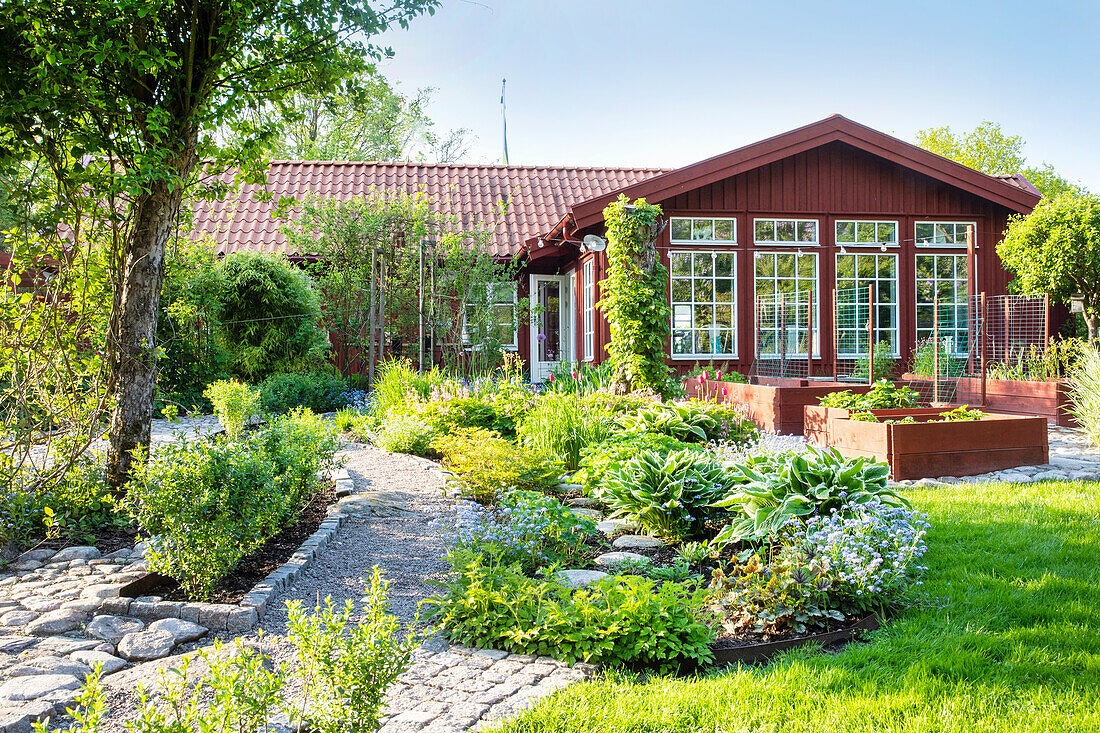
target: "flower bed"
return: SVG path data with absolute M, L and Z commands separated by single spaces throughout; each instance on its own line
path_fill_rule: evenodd
M 1068 384 L 1063 381 L 1047 381 L 986 379 L 984 407 L 994 412 L 1044 417 L 1050 424 L 1074 428 L 1078 423 L 1068 411 L 1070 405 Z M 962 378 L 957 381 L 956 401 L 981 404 L 982 389 L 980 378 Z
M 840 407 L 829 407 L 817 405 L 805 405 L 804 410 L 804 435 L 809 443 L 819 446 L 830 446 L 830 424 L 835 420 L 849 418 L 853 410 Z M 945 410 L 939 407 L 920 408 L 871 409 L 862 412 L 872 415 L 881 422 L 901 420 L 910 417 L 939 417 Z
M 721 403 L 737 403 L 745 406 L 749 418 L 761 429 L 771 433 L 801 435 L 804 428 L 804 406 L 816 404 L 822 396 L 840 390 L 863 392 L 870 386 L 789 378 L 760 378 L 757 383 L 749 384 L 692 378 L 683 381 L 684 390 L 690 395 L 705 400 L 715 400 Z
M 974 475 L 1027 465 L 1047 464 L 1049 455 L 1047 425 L 1045 418 L 988 413 L 980 419 L 962 422 L 941 422 L 949 410 L 938 410 L 932 414 L 907 415 L 915 421 L 910 423 L 870 422 L 843 417 L 829 418 L 827 425 L 827 444 L 845 455 L 871 457 L 888 463 L 895 481 L 933 477 Z

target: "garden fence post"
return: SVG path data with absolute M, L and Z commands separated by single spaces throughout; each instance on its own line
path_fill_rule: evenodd
M 1044 343 L 1043 349 L 1044 355 L 1050 345 L 1051 338 L 1050 319 L 1049 313 L 1050 305 L 1050 293 L 1044 293 L 1043 317 Z
M 786 323 L 785 294 L 780 294 L 780 356 L 779 377 L 785 376 L 786 370 L 786 340 L 787 334 Z
M 386 276 L 386 260 L 384 253 L 379 259 L 379 274 L 378 323 L 378 358 L 380 362 L 384 360 L 385 346 L 385 321 L 386 317 L 385 304 Z
M 939 355 L 940 346 L 939 335 L 939 299 L 937 293 L 934 297 L 933 348 L 933 406 L 937 405 L 939 401 L 939 364 L 940 360 Z
M 807 378 L 813 377 L 813 349 L 814 333 L 813 316 L 814 292 L 811 287 L 808 292 L 807 335 Z
M 988 339 L 985 332 L 988 312 L 986 294 L 983 290 L 980 301 L 981 307 L 981 325 L 979 331 L 981 337 L 980 352 L 981 382 L 981 403 L 983 407 L 986 405 L 987 375 L 987 351 Z
M 835 286 L 832 290 L 832 350 L 833 372 L 834 381 L 839 381 L 838 349 L 838 314 L 837 289 Z
M 976 250 L 975 230 L 973 225 L 967 225 L 966 230 L 967 260 L 967 290 L 966 301 L 968 305 L 968 329 L 973 320 L 970 316 L 970 308 L 969 304 L 973 302 L 974 294 L 977 289 L 976 279 L 977 275 Z M 967 372 L 973 373 L 973 349 L 969 348 Z M 972 334 L 968 332 L 968 344 L 973 344 Z
M 867 324 L 868 332 L 868 385 L 874 384 L 874 368 L 875 362 L 874 358 L 875 336 L 875 308 L 874 285 L 868 285 L 868 301 L 869 315 Z
M 1010 300 L 1011 296 L 1006 295 L 1002 297 L 1004 305 L 1003 311 L 1004 323 L 1004 362 L 1006 367 L 1010 367 L 1010 317 L 1011 313 Z
M 421 236 L 418 241 L 418 358 L 418 372 L 424 373 L 424 307 L 425 303 L 424 290 L 424 240 Z
M 368 382 L 370 389 L 374 387 L 376 363 L 376 346 L 375 342 L 376 330 L 376 304 L 377 276 L 376 249 L 372 244 L 370 268 L 370 282 L 368 298 Z

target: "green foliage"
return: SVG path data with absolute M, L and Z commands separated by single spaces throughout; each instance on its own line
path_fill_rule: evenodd
M 42 523 L 49 536 L 61 536 L 77 543 L 95 545 L 98 531 L 124 528 L 131 524 L 131 520 L 104 480 L 103 469 L 104 462 L 101 453 L 79 459 L 62 478 L 50 486 L 44 497 Z
M 1020 349 L 1008 364 L 998 361 L 988 365 L 986 372 L 988 379 L 1030 381 L 1058 381 L 1068 376 L 1074 365 L 1084 344 L 1076 338 L 1056 339 L 1052 338 L 1046 347 L 1032 343 L 1025 349 Z
M 805 452 L 790 452 L 758 455 L 732 467 L 728 480 L 736 486 L 729 494 L 713 505 L 733 512 L 734 518 L 712 542 L 717 545 L 733 542 L 765 540 L 775 536 L 791 519 L 840 510 L 845 504 L 862 505 L 877 500 L 890 506 L 908 506 L 907 502 L 894 490 L 887 488 L 889 466 L 864 457 L 846 458 L 834 449 L 819 449 L 809 446 Z
M 523 445 L 536 452 L 559 457 L 567 471 L 574 472 L 579 468 L 582 456 L 588 447 L 606 439 L 612 433 L 615 413 L 614 398 L 602 393 L 580 394 L 549 392 L 540 396 L 533 407 L 525 416 L 518 429 L 518 436 Z
M 936 370 L 937 357 L 940 379 L 952 379 L 960 377 L 965 373 L 968 357 L 955 355 L 951 337 L 944 337 L 939 340 L 938 358 L 936 354 L 936 340 L 931 338 L 924 339 L 918 342 L 911 358 L 909 372 L 915 376 L 932 377 Z
M 667 298 L 668 270 L 660 263 L 655 246 L 662 208 L 640 199 L 630 204 L 624 195 L 604 210 L 607 234 L 608 279 L 601 291 L 601 298 L 598 304 L 609 324 L 611 337 L 608 352 L 616 391 L 648 390 L 661 394 L 667 394 L 672 386 L 669 369 L 665 363 L 665 351 L 670 331 L 671 310 Z
M 391 452 L 422 456 L 433 455 L 432 443 L 437 433 L 436 429 L 426 421 L 411 414 L 397 414 L 386 418 L 382 421 L 380 429 L 373 439 L 378 446 Z
M 512 491 L 553 491 L 560 479 L 563 469 L 559 461 L 541 453 L 523 448 L 503 438 L 497 432 L 474 428 L 459 428 L 447 435 L 437 437 L 431 444 L 431 449 L 441 456 L 444 467 L 453 474 L 451 482 L 457 486 L 462 496 L 484 504 L 496 503 L 502 494 Z
M 879 409 L 890 409 L 913 408 L 918 404 L 919 394 L 910 388 L 903 386 L 898 388 L 894 383 L 884 380 L 880 380 L 875 382 L 867 392 L 862 394 L 854 393 L 848 390 L 833 392 L 819 398 L 820 405 L 825 407 L 842 408 L 854 411 L 865 411 Z
M 232 371 L 242 377 L 257 381 L 272 373 L 296 371 L 313 366 L 321 360 L 328 347 L 326 335 L 319 326 L 321 315 L 320 298 L 308 275 L 282 256 L 241 251 L 228 254 L 219 266 L 225 284 L 222 308 L 222 323 Z
M 735 369 L 730 362 L 716 362 L 712 360 L 705 364 L 700 362 L 695 364 L 685 375 L 686 378 L 701 378 L 709 380 L 736 383 L 747 383 L 747 377 Z
M 265 413 L 283 414 L 295 407 L 305 407 L 317 413 L 331 412 L 344 406 L 347 383 L 338 375 L 325 371 L 310 371 L 312 372 L 280 373 L 270 375 L 259 385 L 260 405 Z
M 324 607 L 317 606 L 312 615 L 305 615 L 298 600 L 288 602 L 288 637 L 296 651 L 299 664 L 296 670 L 303 683 L 303 699 L 291 719 L 303 722 L 320 733 L 373 733 L 379 726 L 379 718 L 387 689 L 410 664 L 418 639 L 415 619 L 402 630 L 399 620 L 389 612 L 387 599 L 389 584 L 375 565 L 363 609 L 359 610 L 349 599 L 339 610 L 328 597 Z M 359 623 L 350 623 L 354 614 Z
M 333 422 L 337 429 L 344 433 L 353 433 L 364 416 L 357 410 L 349 408 L 342 408 L 337 411 L 333 419 Z
M 620 430 L 629 433 L 661 433 L 685 442 L 701 442 L 718 441 L 741 446 L 749 445 L 758 439 L 759 431 L 747 417 L 742 409 L 736 406 L 696 400 L 672 403 L 651 403 L 634 412 L 622 414 L 617 421 Z
M 704 451 L 703 447 L 697 444 L 687 444 L 663 433 L 643 432 L 617 433 L 598 444 L 588 446 L 580 463 L 580 470 L 574 475 L 573 482 L 582 483 L 589 494 L 599 494 L 608 473 L 619 468 L 627 461 L 645 451 L 663 454 L 686 449 Z
M 235 380 L 221 380 L 209 385 L 203 394 L 211 403 L 222 427 L 231 441 L 239 438 L 253 417 L 258 414 L 261 401 L 261 393 L 247 385 Z
M 433 597 L 433 618 L 453 641 L 473 646 L 494 648 L 522 654 L 549 655 L 567 662 L 585 662 L 615 666 L 645 666 L 667 671 L 711 662 L 713 657 L 709 644 L 714 635 L 704 620 L 705 592 L 674 583 L 661 583 L 635 576 L 607 577 L 586 588 L 574 590 L 554 579 L 530 579 L 514 568 L 484 565 L 475 559 L 452 581 L 443 594 Z
M 598 497 L 607 503 L 614 514 L 638 523 L 656 535 L 674 538 L 682 538 L 698 532 L 712 511 L 711 505 L 731 490 L 735 483 L 719 463 L 709 454 L 691 450 L 682 450 L 664 454 L 653 451 L 642 452 L 606 474 Z
M 963 405 L 943 413 L 940 417 L 939 422 L 977 421 L 987 416 L 982 410 L 970 409 L 967 405 Z
M 1082 348 L 1076 364 L 1070 374 L 1068 381 L 1070 404 L 1069 410 L 1091 442 L 1100 447 L 1100 355 L 1094 348 Z
M 379 420 L 393 413 L 408 411 L 409 403 L 427 400 L 431 394 L 433 389 L 441 386 L 446 378 L 442 371 L 434 368 L 420 374 L 408 360 L 396 359 L 387 359 L 379 365 L 372 391 L 372 411 Z
M 1086 194 L 1065 194 L 1041 202 L 1028 217 L 1013 216 L 1003 240 L 997 247 L 997 252 L 1006 267 L 1016 275 L 1019 291 L 1026 293 L 1049 293 L 1056 302 L 1068 303 L 1070 296 L 1079 294 L 1084 296 L 1085 320 L 1089 327 L 1089 339 L 1094 345 L 1100 337 L 1100 197 Z
M 893 355 L 893 349 L 889 342 L 881 341 L 874 345 L 874 380 L 887 379 L 891 378 L 896 368 L 897 361 Z M 871 360 L 864 353 L 856 361 L 851 373 L 852 378 L 866 379 Z
M 690 541 L 682 543 L 676 547 L 677 554 L 679 558 L 690 565 L 696 565 L 701 564 L 712 558 L 713 551 L 708 542 Z
M 606 361 L 596 365 L 588 363 L 574 364 L 566 362 L 562 362 L 555 366 L 550 375 L 550 379 L 542 384 L 543 392 L 572 393 L 610 392 L 613 386 L 611 363 Z
M 204 600 L 238 560 L 259 548 L 268 539 L 296 517 L 301 507 L 318 488 L 316 471 L 331 467 L 339 443 L 333 430 L 309 411 L 297 411 L 272 421 L 267 428 L 237 442 L 197 441 L 167 445 L 158 449 L 157 460 L 149 462 L 138 472 L 126 498 L 129 510 L 145 531 L 154 536 L 147 557 L 151 570 L 171 576 L 194 598 Z

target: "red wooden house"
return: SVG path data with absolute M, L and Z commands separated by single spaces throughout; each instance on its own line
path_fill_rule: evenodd
M 845 359 L 866 351 L 864 340 L 844 331 L 857 325 L 833 324 L 833 288 L 875 292 L 876 341 L 886 341 L 899 358 L 932 331 L 932 298 L 938 296 L 940 333 L 961 343 L 966 340 L 967 291 L 1003 294 L 1010 279 L 995 252 L 1011 214 L 1030 212 L 1041 196 L 1023 177 L 991 177 L 838 115 L 676 170 L 313 162 L 273 162 L 267 189 L 275 194 L 300 196 L 308 192 L 345 197 L 385 190 L 426 193 L 439 209 L 472 221 L 493 221 L 492 212 L 504 201 L 505 215 L 495 221 L 497 254 L 525 256 L 523 272 L 514 288 L 502 288 L 502 306 L 528 295 L 542 307 L 537 325 L 520 320 L 512 345 L 531 366 L 532 379 L 539 382 L 561 361 L 603 361 L 610 333 L 596 306 L 606 271 L 606 255 L 581 246 L 586 234 L 603 235 L 603 208 L 620 195 L 660 204 L 668 220 L 657 245 L 670 272 L 672 315 L 669 363 L 682 370 L 699 361 L 728 361 L 746 372 L 758 355 L 756 301 L 779 294 L 813 293 L 813 329 L 836 338 L 812 338 L 815 358 L 824 366 L 833 360 L 834 341 Z M 245 187 L 239 199 L 198 210 L 196 232 L 214 237 L 222 251 L 286 249 L 270 206 Z M 968 259 L 967 230 L 972 230 L 974 250 Z M 792 348 L 806 348 L 804 334 Z

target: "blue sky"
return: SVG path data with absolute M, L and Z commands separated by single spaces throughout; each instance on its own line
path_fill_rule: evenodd
M 476 135 L 469 158 L 473 162 L 499 162 L 501 145 L 499 94 L 501 77 L 508 77 L 508 145 L 512 164 L 680 166 L 836 113 L 910 141 L 916 130 L 945 124 L 962 131 L 990 119 L 1025 139 L 1028 163 L 1050 162 L 1064 175 L 1100 191 L 1100 2 L 941 1 L 917 2 L 814 2 L 790 0 L 665 2 L 502 0 L 445 0 L 442 9 L 382 38 L 397 54 L 382 70 L 407 93 L 428 85 L 437 89 L 430 112 L 441 128 L 467 127 Z

